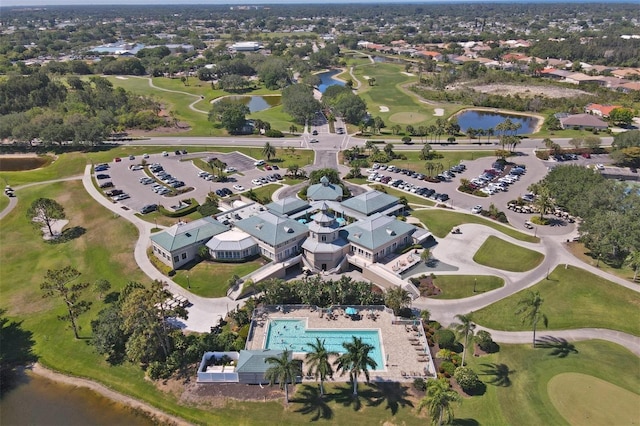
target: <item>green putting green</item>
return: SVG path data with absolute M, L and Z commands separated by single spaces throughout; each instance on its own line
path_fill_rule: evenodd
M 598 378 L 589 375 L 576 373 L 563 373 L 555 376 L 548 382 L 547 387 L 549 397 L 554 406 L 569 424 L 576 425 L 628 425 L 637 424 L 640 419 L 640 395 Z
M 421 113 L 415 112 L 401 112 L 393 114 L 389 117 L 392 122 L 400 124 L 412 124 L 421 123 L 427 120 L 427 115 Z

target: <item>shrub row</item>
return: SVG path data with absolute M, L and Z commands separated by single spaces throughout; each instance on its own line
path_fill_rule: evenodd
M 168 210 L 162 206 L 159 206 L 158 210 L 162 215 L 173 218 L 183 217 L 194 212 L 198 210 L 199 204 L 194 198 L 187 200 L 191 203 L 189 206 L 174 212 Z

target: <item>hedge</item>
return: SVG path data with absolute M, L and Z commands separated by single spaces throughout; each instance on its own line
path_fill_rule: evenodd
M 183 217 L 194 212 L 198 209 L 200 205 L 195 199 L 191 198 L 190 200 L 190 205 L 187 207 L 174 212 L 166 209 L 162 206 L 159 206 L 158 210 L 163 216 L 174 218 Z

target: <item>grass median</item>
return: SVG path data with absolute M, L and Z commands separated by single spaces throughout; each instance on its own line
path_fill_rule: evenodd
M 443 299 L 459 299 L 469 297 L 496 289 L 504 286 L 504 280 L 498 276 L 478 275 L 437 275 L 436 279 L 433 281 L 434 285 L 441 289 L 442 293 L 432 298 Z
M 514 272 L 523 272 L 531 270 L 540 264 L 544 258 L 543 254 L 505 241 L 495 236 L 489 236 L 479 249 L 474 255 L 473 260 L 478 263 L 489 267 Z
M 412 215 L 419 219 L 436 237 L 443 238 L 449 234 L 454 227 L 467 223 L 473 223 L 488 226 L 511 237 L 522 241 L 535 243 L 539 242 L 539 238 L 523 233 L 512 228 L 475 215 L 467 214 L 444 210 L 429 209 L 431 210 L 419 210 L 412 212 Z
M 240 263 L 222 263 L 210 261 L 200 262 L 191 266 L 187 269 L 178 269 L 175 276 L 171 278 L 182 287 L 199 296 L 211 298 L 216 297 L 223 297 L 227 294 L 229 280 L 235 275 L 242 277 L 251 273 L 264 265 L 265 261 L 261 259 Z
M 550 329 L 601 328 L 622 331 L 640 337 L 640 300 L 638 293 L 579 268 L 559 266 L 549 275 L 549 279 L 544 279 L 530 289 L 539 292 L 544 300 L 542 310 L 548 317 Z M 522 323 L 521 318 L 515 315 L 518 301 L 523 297 L 524 290 L 473 313 L 474 322 L 489 328 L 511 331 L 530 330 L 530 326 Z M 544 334 L 544 329 L 539 326 L 537 331 Z

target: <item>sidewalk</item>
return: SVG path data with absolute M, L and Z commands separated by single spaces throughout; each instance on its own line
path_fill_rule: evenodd
M 180 320 L 180 326 L 192 331 L 203 332 L 209 332 L 211 327 L 217 325 L 220 318 L 224 318 L 229 310 L 234 308 L 243 302 L 235 301 L 227 297 L 217 298 L 205 298 L 192 294 L 158 271 L 152 264 L 147 255 L 147 249 L 149 245 L 151 230 L 155 225 L 147 222 L 137 217 L 134 211 L 122 209 L 120 205 L 105 198 L 93 185 L 91 175 L 91 166 L 87 165 L 82 179 L 85 189 L 98 203 L 134 224 L 138 230 L 139 236 L 134 249 L 134 257 L 141 270 L 152 280 L 158 280 L 166 283 L 168 291 L 175 295 L 180 295 L 187 298 L 193 304 L 187 308 L 188 314 L 188 320 Z

